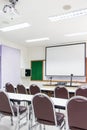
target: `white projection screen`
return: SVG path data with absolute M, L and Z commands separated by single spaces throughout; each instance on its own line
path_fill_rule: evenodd
M 73 74 L 73 76 L 85 76 L 85 67 L 86 51 L 86 43 L 77 43 L 75 44 L 70 44 L 55 46 L 46 47 L 45 52 L 46 59 L 45 70 L 45 74 L 49 76 L 71 76 L 69 75 Z

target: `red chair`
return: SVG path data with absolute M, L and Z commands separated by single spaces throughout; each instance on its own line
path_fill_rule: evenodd
M 5 84 L 5 88 L 6 92 L 15 93 L 16 92 L 14 86 L 10 83 L 9 82 Z
M 23 106 L 20 106 L 16 104 L 16 105 L 11 103 L 11 102 L 7 94 L 8 93 L 6 93 L 2 91 L 0 91 L 0 113 L 5 116 L 10 116 L 11 118 L 11 125 L 13 125 L 13 117 L 15 117 L 16 115 L 17 119 L 17 124 L 19 128 L 20 124 L 20 120 L 23 119 L 23 117 L 24 117 L 29 114 L 26 113 L 28 113 L 27 111 L 27 107 Z M 22 115 L 22 118 L 21 117 Z
M 35 84 L 31 84 L 33 85 L 30 85 L 29 90 L 30 94 L 32 94 L 33 95 L 41 92 L 40 88 Z
M 64 114 L 56 112 L 54 106 L 53 102 L 51 101 L 50 96 L 49 98 L 46 94 L 38 93 L 39 94 L 35 94 L 32 100 L 32 106 L 34 111 L 34 115 L 37 123 L 39 123 L 41 126 L 41 124 L 46 125 L 59 126 L 60 129 L 62 129 L 62 127 L 63 127 L 65 123 L 64 120 Z
M 78 96 L 82 96 L 87 97 L 87 87 L 80 87 L 76 89 L 75 93 L 76 97 L 78 94 Z
M 66 109 L 67 111 L 67 122 L 68 126 L 67 130 L 87 130 L 87 98 L 86 98 L 82 96 L 75 96 L 73 97 L 68 101 Z
M 27 94 L 27 91 L 24 85 L 20 84 L 18 84 L 17 87 L 17 93 L 23 94 Z
M 57 86 L 54 90 L 54 97 L 58 98 L 62 98 L 67 99 L 69 98 L 69 94 L 67 89 L 63 86 Z
M 34 95 L 41 92 L 40 88 L 37 86 L 39 85 L 33 84 L 31 85 L 30 85 L 29 89 L 29 93 L 33 95 Z M 32 127 L 33 117 L 32 106 L 30 106 L 30 115 L 31 125 Z

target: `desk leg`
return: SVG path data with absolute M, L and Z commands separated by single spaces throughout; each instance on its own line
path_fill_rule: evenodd
M 31 121 L 32 123 L 31 118 L 31 113 L 32 115 L 31 111 L 32 107 L 31 109 L 31 105 L 32 104 L 28 103 L 28 130 L 30 130 L 31 126 Z

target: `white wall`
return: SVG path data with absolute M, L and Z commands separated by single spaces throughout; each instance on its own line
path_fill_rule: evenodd
M 13 43 L 9 42 L 6 40 L 0 39 L 0 44 L 10 46 L 8 47 L 12 47 L 15 48 L 20 49 L 21 56 L 21 60 L 19 61 L 21 61 L 20 66 L 20 70 L 22 68 L 26 69 L 24 68 L 29 68 L 30 70 L 31 64 L 31 60 L 40 60 L 38 59 L 43 60 L 45 59 L 45 47 L 31 47 L 33 46 L 29 47 L 26 47 L 23 45 Z M 30 82 L 30 77 L 23 77 L 21 76 L 20 84 L 21 83 L 22 83 L 26 86 L 28 86 L 33 83 L 41 84 L 38 82 Z M 42 82 L 41 83 L 42 85 Z
M 26 47 L 22 45 L 9 42 L 5 40 L 0 39 L 0 43 L 5 45 L 9 45 L 8 46 L 20 49 L 21 53 L 21 62 L 20 69 L 23 68 L 29 68 L 30 70 L 31 63 L 30 65 L 31 61 L 32 60 L 44 60 L 45 58 L 45 47 L 38 47 L 40 46 L 36 47 L 32 47 L 34 46 L 28 47 Z M 30 77 L 24 77 L 26 78 L 21 77 L 21 79 L 20 83 L 22 83 L 27 86 L 28 86 L 32 83 L 36 83 L 42 85 L 43 83 L 42 81 L 41 83 L 36 81 L 37 82 L 34 82 L 30 81 Z M 86 53 L 86 58 L 87 56 L 87 51 Z M 58 79 L 61 80 L 61 78 Z M 87 49 L 87 46 L 86 47 Z
M 18 83 L 19 81 L 20 83 L 20 51 L 21 50 L 10 47 L 2 45 L 1 48 L 1 65 L 0 63 L 1 69 L 1 74 L 0 72 L 1 79 L 0 86 L 2 89 L 7 82 L 11 82 L 12 84 L 16 86 Z

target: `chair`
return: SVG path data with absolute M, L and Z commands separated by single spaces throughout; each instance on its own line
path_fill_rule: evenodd
M 40 88 L 35 84 L 31 84 L 33 85 L 30 85 L 29 89 L 29 93 L 33 95 L 34 95 L 41 92 Z M 32 106 L 30 106 L 30 117 L 31 125 L 32 127 L 33 119 L 33 115 Z
M 68 126 L 67 130 L 87 130 L 87 98 L 86 98 L 82 96 L 75 96 L 70 99 L 69 100 L 67 104 L 66 111 L 67 109 L 67 125 L 68 123 L 67 127 Z
M 12 84 L 8 82 L 8 83 L 5 84 L 5 88 L 6 92 L 15 93 L 15 89 L 13 85 Z
M 54 105 L 50 98 L 50 96 L 49 98 L 46 94 L 38 93 L 39 94 L 35 94 L 32 100 L 32 106 L 34 111 L 34 115 L 37 123 L 39 123 L 41 126 L 41 124 L 46 125 L 50 125 L 59 126 L 60 128 L 61 130 L 64 124 L 63 120 L 64 122 L 64 114 L 60 113 L 57 113 L 55 110 Z
M 27 91 L 25 87 L 23 86 L 25 85 L 19 84 L 17 86 L 17 93 L 23 94 L 27 94 Z
M 54 97 L 58 98 L 62 98 L 67 99 L 69 98 L 69 94 L 67 89 L 63 86 L 57 86 L 54 90 Z
M 14 86 L 10 83 L 9 82 L 5 84 L 5 91 L 8 92 L 12 93 L 16 93 Z M 14 100 L 13 103 L 14 104 L 15 104 Z
M 28 94 L 26 89 L 24 85 L 20 84 L 18 84 L 17 87 L 17 93 L 22 94 Z M 27 106 L 27 102 L 24 101 L 24 105 Z
M 87 87 L 78 87 L 75 92 L 75 95 L 87 97 Z
M 31 84 L 33 85 L 30 85 L 29 90 L 30 94 L 32 94 L 33 95 L 41 92 L 40 88 L 36 85 L 35 84 Z
M 18 118 L 17 122 L 18 128 L 20 125 L 19 124 L 21 119 L 20 115 L 21 117 L 21 114 L 23 117 L 22 118 L 26 116 L 23 116 L 23 115 L 27 115 L 27 107 L 23 106 L 19 106 L 11 103 L 11 102 L 6 92 L 2 91 L 0 91 L 0 113 L 3 115 L 12 117 L 11 118 L 11 125 L 13 125 L 13 117 L 17 116 L 17 120 Z
M 16 89 L 17 93 L 22 94 L 27 94 L 27 91 L 24 85 L 22 84 L 17 84 L 17 88 Z M 20 102 L 26 107 L 29 107 L 27 106 L 31 104 L 29 104 L 25 101 Z M 26 117 L 27 119 L 27 114 Z M 30 107 L 29 108 L 30 110 Z

